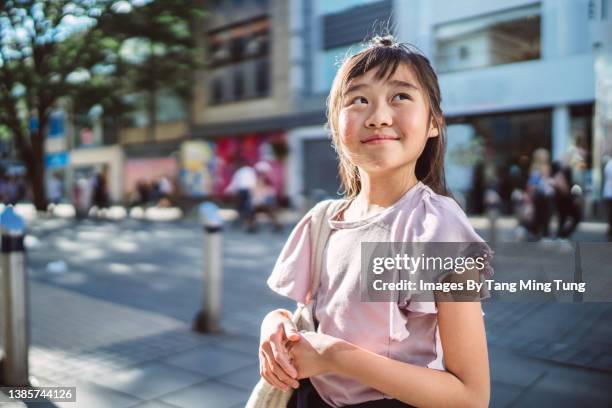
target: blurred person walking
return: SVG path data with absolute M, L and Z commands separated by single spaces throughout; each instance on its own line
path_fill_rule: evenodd
M 107 184 L 105 176 L 101 173 L 97 173 L 94 177 L 93 184 L 93 203 L 97 208 L 99 216 L 99 210 L 105 209 L 109 207 L 109 199 L 108 195 Z
M 9 204 L 15 205 L 19 201 L 19 197 L 20 189 L 18 183 L 18 179 L 15 175 L 10 175 L 5 185 L 4 191 L 5 195 L 5 202 Z
M 559 162 L 555 161 L 552 165 L 552 173 L 556 212 L 558 220 L 557 238 L 569 238 L 577 227 L 582 217 L 581 214 L 582 208 L 580 204 L 580 198 L 581 194 L 578 194 L 572 183 L 571 169 Z
M 87 178 L 82 176 L 74 183 L 73 188 L 73 204 L 76 211 L 77 219 L 81 219 L 87 216 L 89 212 L 91 206 L 92 194 L 92 187 L 91 182 Z
M 255 165 L 256 181 L 255 186 L 252 192 L 251 207 L 247 221 L 247 232 L 257 232 L 256 218 L 258 213 L 263 213 L 270 217 L 275 232 L 282 231 L 282 226 L 279 221 L 277 216 L 278 210 L 276 197 L 276 193 L 272 179 L 272 168 L 268 162 L 260 162 Z
M 602 194 L 605 204 L 607 212 L 608 226 L 607 234 L 608 240 L 612 241 L 612 157 L 608 156 L 606 162 L 604 169 L 604 185 Z
M 550 157 L 549 151 L 543 148 L 538 148 L 533 153 L 530 174 L 527 184 L 527 195 L 533 206 L 534 212 L 533 222 L 528 226 L 528 230 L 533 234 L 536 239 L 549 236 L 549 226 L 552 214 L 554 194 L 553 179 L 551 178 Z
M 55 173 L 49 180 L 47 184 L 47 189 L 49 201 L 54 204 L 59 204 L 62 200 L 64 195 L 63 188 L 63 184 L 59 174 Z
M 135 204 L 139 206 L 146 207 L 149 202 L 151 193 L 150 191 L 150 187 L 149 183 L 145 180 L 138 180 L 136 187 L 136 192 L 137 198 L 136 196 Z
M 245 159 L 241 158 L 238 161 L 238 169 L 234 174 L 229 184 L 224 191 L 228 193 L 236 194 L 237 198 L 236 205 L 236 209 L 239 215 L 238 223 L 246 224 L 248 228 L 248 219 L 250 215 L 252 207 L 252 194 L 257 182 L 257 178 L 255 170 L 247 163 Z
M 171 182 L 167 176 L 161 176 L 158 182 L 159 194 L 159 200 L 158 205 L 164 207 L 171 207 L 171 198 L 173 191 L 173 187 Z

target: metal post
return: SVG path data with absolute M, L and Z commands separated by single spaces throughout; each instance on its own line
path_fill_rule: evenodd
M 200 205 L 199 212 L 204 231 L 204 244 L 203 253 L 204 257 L 203 280 L 203 308 L 197 315 L 194 322 L 194 330 L 205 333 L 220 333 L 222 329 L 219 321 L 221 309 L 222 293 L 222 220 L 217 206 L 209 201 Z
M 25 267 L 24 239 L 25 225 L 21 217 L 16 214 L 12 206 L 8 206 L 3 212 L 0 218 L 2 261 L 1 290 L 3 301 L 2 307 L 4 314 L 2 332 L 4 348 L 4 354 L 1 364 L 0 377 L 0 384 L 8 386 L 25 386 L 29 385 L 28 352 L 29 345 L 27 273 Z
M 581 259 L 581 255 L 580 242 L 575 242 L 575 261 L 574 278 L 574 282 L 579 283 L 577 284 L 583 283 L 583 275 Z M 573 302 L 578 303 L 583 302 L 583 293 L 577 291 L 573 291 Z

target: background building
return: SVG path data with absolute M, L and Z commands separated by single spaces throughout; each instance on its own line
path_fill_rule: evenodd
M 200 175 L 184 163 L 181 170 L 182 183 L 188 191 L 205 191 L 217 196 L 222 195 L 234 171 L 243 163 L 254 164 L 259 161 L 266 161 L 273 167 L 275 184 L 278 196 L 285 196 L 287 142 L 286 131 L 290 123 L 294 121 L 289 82 L 289 49 L 288 23 L 289 3 L 281 0 L 247 0 L 238 2 L 218 0 L 206 2 L 207 7 L 211 12 L 201 30 L 195 34 L 200 42 L 205 66 L 196 75 L 192 112 L 193 124 L 190 136 L 205 143 L 198 148 L 200 152 L 207 150 L 211 154 L 203 154 L 210 159 L 203 167 L 206 171 Z M 194 181 L 203 185 L 194 186 Z
M 610 113 L 603 109 L 598 127 L 593 122 L 597 103 L 609 107 L 608 96 L 596 97 L 596 88 L 606 81 L 605 68 L 596 71 L 596 66 L 605 66 L 612 36 L 609 1 L 603 0 L 553 0 L 535 1 L 517 0 L 448 2 L 439 0 L 307 2 L 296 0 L 291 3 L 295 13 L 292 23 L 293 42 L 292 54 L 303 55 L 292 71 L 292 80 L 303 84 L 301 91 L 311 95 L 319 95 L 317 109 L 321 112 L 338 63 L 347 53 L 358 50 L 362 41 L 374 32 L 383 32 L 388 26 L 398 40 L 415 44 L 429 57 L 439 76 L 443 98 L 443 108 L 449 124 L 447 170 L 451 187 L 468 208 L 478 207 L 470 201 L 471 190 L 480 176 L 486 185 L 496 188 L 508 200 L 512 184 L 524 182 L 533 150 L 540 147 L 550 150 L 553 160 L 564 160 L 573 166 L 575 180 L 587 188 L 591 198 L 597 197 L 601 183 L 600 168 L 602 155 L 611 151 Z M 291 195 L 322 188 L 333 195 L 339 182 L 329 176 L 336 166 L 325 128 L 321 126 L 295 127 L 290 134 L 292 153 Z

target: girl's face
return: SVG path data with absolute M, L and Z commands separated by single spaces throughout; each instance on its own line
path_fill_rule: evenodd
M 338 125 L 342 151 L 352 163 L 368 173 L 375 173 L 414 167 L 425 146 L 428 137 L 438 136 L 438 130 L 429 120 L 429 110 L 425 94 L 408 64 L 401 64 L 390 78 L 376 79 L 377 67 L 352 80 L 343 96 Z

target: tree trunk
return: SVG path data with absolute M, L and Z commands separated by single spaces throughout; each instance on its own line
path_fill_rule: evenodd
M 47 123 L 47 118 L 40 114 L 38 130 L 32 135 L 31 145 L 32 143 L 32 153 L 30 156 L 30 163 L 27 164 L 28 172 L 32 188 L 33 200 L 36 209 L 40 211 L 46 211 L 47 207 L 47 201 L 45 185 L 45 159 L 44 155 L 45 135 L 45 131 Z
M 47 207 L 47 200 L 46 196 L 44 179 L 45 177 L 45 167 L 44 162 L 35 159 L 27 165 L 28 169 L 28 172 L 31 184 L 33 197 L 33 203 L 38 211 L 46 211 Z

